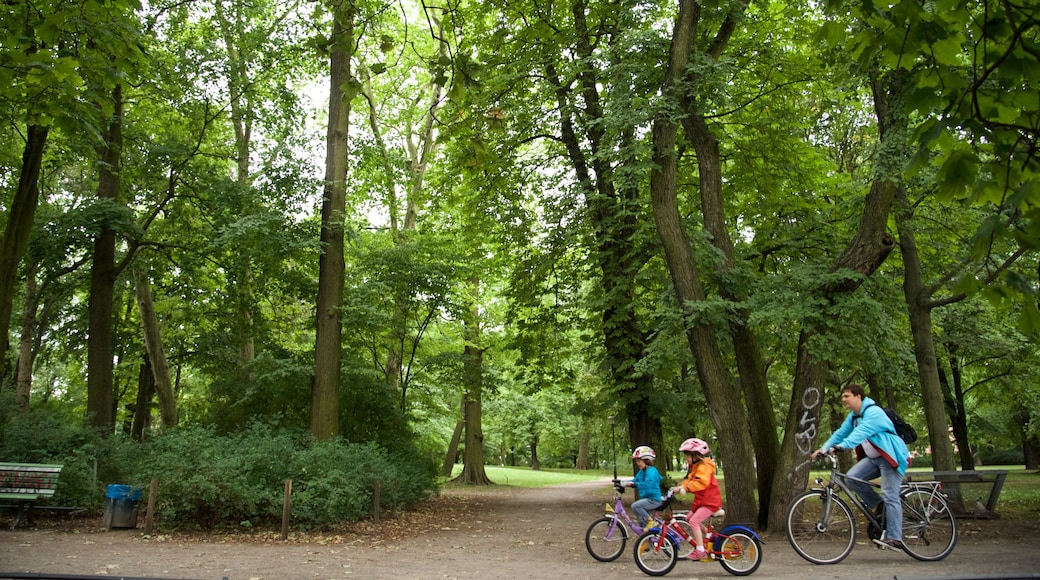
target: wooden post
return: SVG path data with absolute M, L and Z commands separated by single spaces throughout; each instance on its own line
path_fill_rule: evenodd
M 291 503 L 292 481 L 288 479 L 285 482 L 283 505 L 283 511 L 282 524 L 281 539 L 286 540 L 288 535 L 290 514 L 291 514 Z
M 374 483 L 373 502 L 373 517 L 376 524 L 380 523 L 380 490 L 381 488 L 379 479 L 376 479 Z
M 145 535 L 151 535 L 153 530 L 154 518 L 154 508 L 157 496 L 157 479 L 152 477 L 150 483 L 147 506 L 146 507 Z

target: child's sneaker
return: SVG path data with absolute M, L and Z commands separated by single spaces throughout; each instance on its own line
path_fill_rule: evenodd
M 691 560 L 700 560 L 706 558 L 708 555 L 705 550 L 700 550 L 694 549 L 688 554 L 687 558 Z

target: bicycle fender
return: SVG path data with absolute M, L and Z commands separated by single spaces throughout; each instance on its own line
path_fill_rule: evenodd
M 731 524 L 722 529 L 719 533 L 723 535 L 731 535 L 735 532 L 743 532 L 762 542 L 761 538 L 757 532 L 746 525 L 738 524 Z M 715 538 L 715 542 L 721 542 L 724 538 L 719 537 Z

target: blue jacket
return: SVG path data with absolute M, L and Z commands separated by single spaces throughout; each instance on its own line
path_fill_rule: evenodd
M 821 449 L 826 450 L 836 446 L 846 449 L 856 448 L 857 458 L 862 456 L 861 444 L 866 440 L 870 441 L 892 467 L 896 468 L 900 475 L 904 475 L 908 467 L 909 452 L 903 440 L 896 434 L 894 426 L 883 409 L 870 398 L 865 396 L 859 414 L 850 412 L 841 425 L 824 444 Z
M 648 499 L 658 501 L 662 500 L 661 487 L 662 478 L 656 467 L 652 466 L 647 466 L 639 471 L 635 476 L 632 482 L 638 491 L 640 499 Z

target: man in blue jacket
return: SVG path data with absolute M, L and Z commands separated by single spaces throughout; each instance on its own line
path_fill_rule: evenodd
M 861 385 L 849 384 L 842 390 L 842 403 L 851 411 L 842 424 L 820 448 L 812 453 L 813 459 L 822 453 L 854 448 L 858 461 L 846 474 L 850 477 L 866 481 L 881 477 L 881 494 L 868 484 L 848 479 L 848 484 L 868 507 L 875 510 L 884 502 L 886 528 L 877 543 L 897 549 L 902 549 L 902 507 L 899 497 L 901 483 L 908 466 L 909 452 L 903 440 L 897 435 L 893 424 L 884 410 L 865 394 Z

